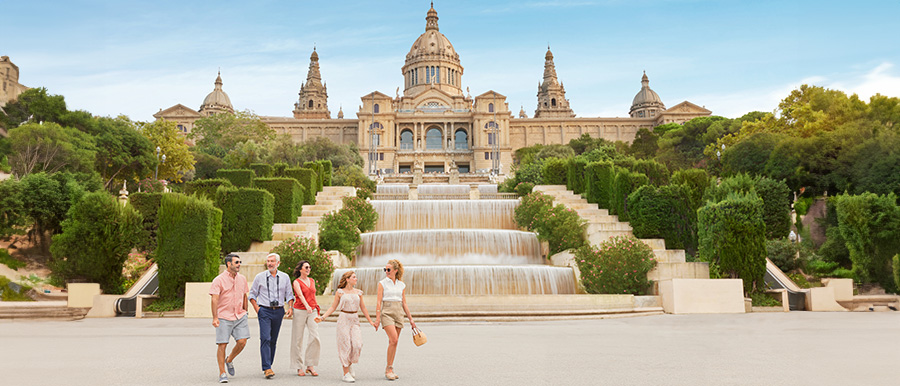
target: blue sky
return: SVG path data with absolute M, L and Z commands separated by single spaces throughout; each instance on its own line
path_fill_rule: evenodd
M 668 107 L 687 100 L 730 118 L 755 110 L 770 111 L 794 88 L 806 82 L 861 95 L 864 99 L 876 93 L 900 97 L 900 47 L 896 22 L 900 9 L 898 1 L 683 1 L 679 0 L 535 1 L 436 1 L 440 29 L 459 53 L 464 70 L 463 83 L 475 96 L 491 89 L 506 95 L 514 114 L 522 106 L 532 116 L 547 44 L 552 48 L 559 78 L 565 85 L 572 108 L 578 116 L 626 117 L 633 97 L 639 90 L 642 71 L 646 70 L 652 86 Z M 389 95 L 404 84 L 400 69 L 413 42 L 424 30 L 429 1 L 167 1 L 84 1 L 0 0 L 0 55 L 7 55 L 21 68 L 20 82 L 30 87 L 47 87 L 51 93 L 65 95 L 70 109 L 83 109 L 98 115 L 126 114 L 136 120 L 150 120 L 157 110 L 181 103 L 197 110 L 211 88 L 220 67 L 225 89 L 237 110 L 251 109 L 259 115 L 290 116 L 301 82 L 305 81 L 312 47 L 316 45 L 333 117 L 342 105 L 347 118 L 355 116 L 361 97 L 375 89 Z

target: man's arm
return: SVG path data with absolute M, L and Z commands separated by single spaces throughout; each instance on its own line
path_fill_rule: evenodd
M 219 325 L 219 321 L 217 316 L 217 312 L 219 297 L 220 296 L 216 294 L 212 294 L 214 295 L 211 295 L 211 308 L 213 321 L 212 323 L 213 327 L 218 327 Z

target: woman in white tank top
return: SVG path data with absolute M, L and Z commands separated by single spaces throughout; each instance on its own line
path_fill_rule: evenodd
M 399 335 L 403 327 L 403 317 L 408 318 L 412 328 L 416 328 L 405 298 L 405 291 L 406 285 L 401 280 L 403 273 L 403 266 L 398 260 L 389 260 L 384 269 L 386 277 L 378 283 L 376 306 L 376 317 L 375 324 L 377 329 L 380 324 L 388 336 L 389 342 L 387 353 L 387 365 L 384 376 L 389 380 L 395 380 L 399 378 L 393 371 L 393 364 L 396 352 Z

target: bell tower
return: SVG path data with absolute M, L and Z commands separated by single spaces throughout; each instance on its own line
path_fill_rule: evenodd
M 318 56 L 315 47 L 310 57 L 309 69 L 306 82 L 301 85 L 298 102 L 295 103 L 295 108 L 293 111 L 294 118 L 301 119 L 330 119 L 330 112 L 327 106 L 327 87 L 322 82 L 319 67 Z

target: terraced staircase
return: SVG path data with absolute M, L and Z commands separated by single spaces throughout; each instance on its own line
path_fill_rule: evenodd
M 619 221 L 617 216 L 610 215 L 607 209 L 600 209 L 597 204 L 587 202 L 587 200 L 569 190 L 563 185 L 537 185 L 534 190 L 553 197 L 554 201 L 576 211 L 578 215 L 587 221 L 586 238 L 592 246 L 596 246 L 612 237 L 634 234 L 629 223 Z M 666 249 L 664 239 L 640 239 L 646 244 L 651 247 L 658 263 L 656 267 L 648 273 L 648 278 L 656 283 L 663 280 L 678 278 L 693 278 L 709 279 L 708 263 L 686 262 L 685 250 L 676 250 Z M 572 256 L 568 256 L 564 262 L 556 263 L 575 267 L 577 273 L 577 266 Z M 656 287 L 653 293 L 657 293 Z
M 273 224 L 273 233 L 272 240 L 252 243 L 248 251 L 236 253 L 241 257 L 242 263 L 241 271 L 248 279 L 252 279 L 256 274 L 265 270 L 265 257 L 272 249 L 283 241 L 298 236 L 310 238 L 318 242 L 318 223 L 325 214 L 341 209 L 343 205 L 342 198 L 356 195 L 356 188 L 344 186 L 328 186 L 316 194 L 316 203 L 312 205 L 304 205 L 301 214 L 296 223 L 279 223 Z M 225 269 L 224 265 L 220 265 L 220 272 Z

